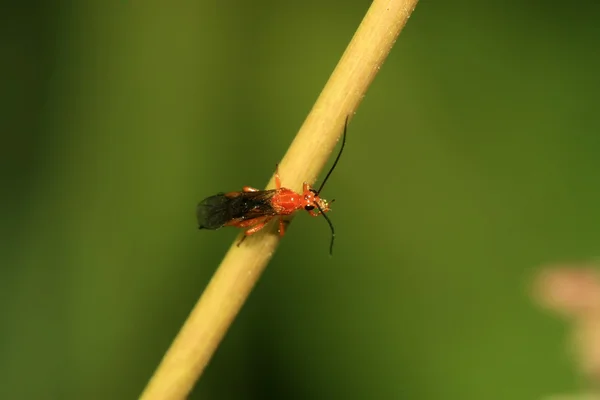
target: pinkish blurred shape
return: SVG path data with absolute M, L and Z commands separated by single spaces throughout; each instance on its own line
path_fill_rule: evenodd
M 578 368 L 594 387 L 600 382 L 600 272 L 590 264 L 564 265 L 555 265 L 544 268 L 534 281 L 534 297 L 542 306 L 568 318 L 573 323 L 573 332 L 572 343 Z
M 561 265 L 546 268 L 540 273 L 536 279 L 534 287 L 534 295 L 540 303 L 543 306 L 568 317 L 583 318 L 590 314 L 600 314 L 600 274 L 598 270 L 587 265 L 583 267 Z

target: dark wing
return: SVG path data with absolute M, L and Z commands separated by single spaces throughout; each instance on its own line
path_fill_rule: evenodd
M 207 198 L 198 204 L 197 209 L 197 220 L 199 225 L 199 229 L 216 229 L 220 228 L 226 224 L 235 221 L 241 221 L 267 215 L 273 215 L 275 214 L 270 201 L 276 191 L 274 190 L 265 190 L 267 191 L 221 193 Z

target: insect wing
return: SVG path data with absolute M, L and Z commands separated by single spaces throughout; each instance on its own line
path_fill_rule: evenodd
M 221 227 L 230 220 L 229 205 L 231 199 L 224 195 L 226 193 L 221 193 L 208 197 L 198 204 L 196 211 L 199 229 L 217 229 Z
M 198 204 L 197 209 L 197 218 L 200 229 L 218 229 L 225 225 L 231 225 L 244 220 L 256 218 L 262 216 L 275 214 L 270 202 L 275 192 L 273 189 L 268 191 L 248 192 L 241 192 L 221 193 L 207 198 Z

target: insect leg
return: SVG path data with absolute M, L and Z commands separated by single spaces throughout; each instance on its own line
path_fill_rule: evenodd
M 280 237 L 283 237 L 285 232 L 285 222 L 283 218 L 281 216 L 279 219 L 279 231 Z
M 238 242 L 237 246 L 238 248 L 247 237 L 245 234 L 239 242 Z
M 269 221 L 274 217 L 271 216 L 267 216 L 265 217 L 261 217 L 248 220 L 241 222 L 235 226 L 243 228 L 251 227 L 245 231 L 245 234 L 242 238 L 237 244 L 238 248 L 244 240 L 249 236 L 259 231 L 264 228 Z
M 276 164 L 275 179 L 276 189 L 280 189 L 281 187 L 281 181 L 280 176 L 278 170 L 278 164 Z
M 246 230 L 245 235 L 249 236 L 259 231 L 265 227 L 268 222 L 273 218 L 269 216 L 269 217 L 264 218 L 261 222 L 259 222 L 251 227 L 250 229 Z
M 314 217 L 316 217 L 320 215 L 320 212 L 314 209 L 310 211 L 309 210 L 309 214 Z
M 230 226 L 234 226 L 238 228 L 246 228 L 251 227 L 260 223 L 266 220 L 266 219 L 270 219 L 273 217 L 271 216 L 259 216 L 261 217 L 256 217 L 254 218 L 241 221 L 234 221 L 236 222 L 230 224 Z

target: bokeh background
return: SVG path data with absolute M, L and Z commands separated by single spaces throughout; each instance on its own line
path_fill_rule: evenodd
M 421 0 L 351 123 L 346 151 L 325 192 L 336 200 L 331 216 L 338 232 L 334 257 L 328 257 L 329 231 L 324 221 L 299 215 L 191 397 L 227 399 L 301 398 L 306 399 L 538 399 L 556 392 L 577 391 L 581 383 L 565 349 L 567 326 L 533 305 L 528 288 L 538 266 L 547 262 L 595 258 L 600 250 L 600 163 L 599 74 L 600 3 L 586 0 L 573 3 L 513 0 L 502 2 Z M 0 282 L 0 399 L 130 399 L 138 396 L 238 231 L 197 231 L 194 205 L 205 196 L 247 185 L 264 186 L 299 128 L 371 2 L 350 0 L 185 2 L 119 0 L 21 3 L 2 7 L 2 168 Z

